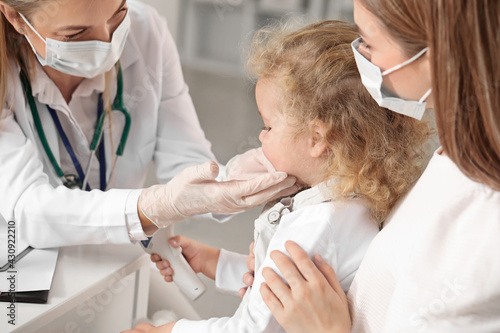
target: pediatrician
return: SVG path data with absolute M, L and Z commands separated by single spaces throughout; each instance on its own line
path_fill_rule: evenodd
M 346 298 L 332 269 L 316 257 L 316 266 L 295 243 L 287 243 L 287 250 L 297 266 L 282 252 L 271 254 L 289 287 L 269 268 L 264 273 L 267 283 L 260 288 L 263 297 L 278 321 L 289 332 L 408 332 L 500 332 L 500 62 L 500 2 L 496 0 L 354 0 L 354 16 L 362 38 L 354 42 L 353 47 L 360 73 L 368 90 L 379 103 L 397 112 L 417 117 L 423 105 L 434 108 L 442 147 L 437 150 L 420 180 L 395 211 L 369 248 Z
M 232 213 L 256 206 L 272 197 L 296 191 L 295 179 L 282 173 L 271 173 L 246 181 L 215 182 L 219 169 L 210 147 L 200 126 L 183 77 L 176 47 L 163 19 L 150 7 L 135 1 L 117 0 L 86 1 L 74 0 L 0 0 L 0 102 L 2 106 L 0 117 L 0 211 L 2 219 L 15 221 L 21 237 L 35 247 L 53 247 L 82 244 L 123 243 L 144 239 L 156 230 L 191 216 L 206 213 Z M 141 190 L 148 166 L 154 160 L 158 179 L 164 184 Z

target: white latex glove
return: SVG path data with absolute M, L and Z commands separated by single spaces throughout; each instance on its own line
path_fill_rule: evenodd
M 279 194 L 283 196 L 290 195 L 298 191 L 295 185 L 296 179 L 282 172 L 267 173 L 251 180 L 236 180 L 221 182 L 215 181 L 219 168 L 216 162 L 208 162 L 201 165 L 187 168 L 165 185 L 156 185 L 144 190 L 140 195 L 138 205 L 141 213 L 159 228 L 163 228 L 192 216 L 208 213 L 233 213 L 252 208 L 258 206 Z
M 267 173 L 271 173 L 276 172 L 276 170 L 269 160 L 264 155 L 262 148 L 256 148 L 234 157 L 227 163 L 226 168 L 225 176 L 224 180 L 249 180 Z

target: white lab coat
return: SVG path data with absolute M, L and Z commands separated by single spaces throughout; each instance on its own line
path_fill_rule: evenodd
M 0 117 L 0 214 L 6 220 L 15 220 L 19 229 L 18 233 L 34 247 L 54 247 L 79 244 L 124 243 L 144 237 L 137 215 L 137 202 L 140 191 L 144 181 L 149 163 L 154 160 L 159 181 L 165 183 L 186 167 L 215 159 L 210 146 L 200 126 L 186 85 L 184 81 L 176 47 L 164 20 L 150 6 L 131 0 L 128 1 L 131 29 L 120 61 L 123 70 L 124 100 L 132 119 L 130 132 L 123 156 L 118 160 L 113 181 L 110 185 L 111 190 L 104 192 L 97 190 L 89 192 L 65 189 L 48 159 L 34 127 L 32 116 L 19 77 L 19 69 L 12 61 L 7 102 Z M 64 100 L 59 91 L 37 63 L 38 68 L 32 87 L 46 136 L 57 160 L 65 173 L 76 174 L 75 170 L 45 105 L 49 105 L 55 109 L 84 170 L 86 170 L 90 154 L 89 145 L 94 129 L 97 116 L 97 96 L 104 88 L 104 75 L 91 79 L 85 79 L 75 92 L 69 106 Z M 105 130 L 106 159 L 108 176 L 114 155 L 122 133 L 124 120 L 120 112 L 112 112 L 113 151 L 109 133 L 108 118 L 104 126 Z M 90 174 L 90 186 L 98 189 L 99 163 L 96 159 Z
M 287 205 L 283 200 L 279 203 L 266 206 L 262 214 L 256 219 L 254 236 L 255 242 L 255 279 L 252 287 L 246 293 L 237 311 L 232 317 L 216 318 L 201 321 L 179 320 L 174 327 L 173 333 L 196 332 L 229 332 L 284 332 L 265 304 L 260 294 L 259 287 L 264 282 L 262 271 L 264 267 L 270 267 L 279 272 L 269 254 L 276 249 L 286 253 L 284 245 L 287 240 L 292 240 L 298 243 L 311 257 L 320 253 L 328 264 L 334 267 L 343 289 L 347 290 L 371 241 L 378 232 L 378 226 L 371 220 L 368 208 L 360 198 L 341 201 L 326 202 L 325 189 L 320 190 L 320 185 L 295 195 L 291 212 L 286 208 L 278 224 L 270 224 L 268 217 L 271 213 Z M 219 288 L 236 291 L 241 285 L 242 276 L 245 271 L 244 257 L 223 251 L 217 264 L 216 281 Z
M 353 323 L 352 332 L 451 332 L 500 332 L 500 193 L 465 176 L 447 156 L 434 155 L 422 177 L 394 212 L 385 228 L 379 233 L 370 246 L 349 291 L 348 296 Z

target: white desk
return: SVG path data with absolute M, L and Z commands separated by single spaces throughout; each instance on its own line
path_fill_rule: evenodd
M 53 333 L 118 332 L 131 328 L 134 321 L 147 316 L 147 310 L 149 286 L 150 262 L 149 257 L 138 246 L 128 245 L 101 245 L 97 246 L 81 246 L 62 248 L 59 254 L 58 261 L 47 304 L 16 303 L 16 326 L 9 325 L 6 319 L 6 306 L 10 303 L 0 303 L 0 332 L 20 332 L 25 333 L 34 332 Z

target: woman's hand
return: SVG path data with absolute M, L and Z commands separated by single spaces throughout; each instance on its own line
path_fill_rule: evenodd
M 317 333 L 328 332 L 350 332 L 351 324 L 346 295 L 342 289 L 334 271 L 319 255 L 315 257 L 316 266 L 308 256 L 296 243 L 289 241 L 284 245 L 292 259 L 278 251 L 272 251 L 271 257 L 275 263 L 290 287 L 286 285 L 280 277 L 269 267 L 264 268 L 263 273 L 266 282 L 261 285 L 260 291 L 264 301 L 282 327 L 289 333 L 313 332 Z
M 254 279 L 255 263 L 254 246 L 255 242 L 252 242 L 249 247 L 249 254 L 246 259 L 246 263 L 247 267 L 249 270 L 249 272 L 245 273 L 243 277 L 243 283 L 248 287 L 244 287 L 239 290 L 239 295 L 242 299 L 243 298 L 249 286 L 250 287 L 253 283 Z
M 206 276 L 212 279 L 215 279 L 216 270 L 218 259 L 220 254 L 220 250 L 197 242 L 191 239 L 178 235 L 168 240 L 173 248 L 182 247 L 182 253 L 190 265 L 196 273 L 202 273 Z M 172 269 L 168 260 L 162 258 L 157 254 L 151 254 L 151 260 L 156 263 L 156 265 L 166 282 L 172 282 L 173 280 L 172 276 L 175 272 Z
M 284 172 L 267 173 L 249 180 L 234 180 L 223 182 L 219 182 L 215 180 L 219 172 L 219 168 L 216 162 L 208 162 L 201 165 L 187 168 L 165 185 L 156 185 L 146 189 L 141 193 L 138 203 L 138 213 L 144 230 L 150 232 L 152 227 L 164 228 L 171 224 L 185 219 L 189 217 L 206 213 L 235 213 L 255 207 L 277 196 L 286 196 L 295 193 L 299 189 L 295 186 L 296 178 L 287 176 Z

